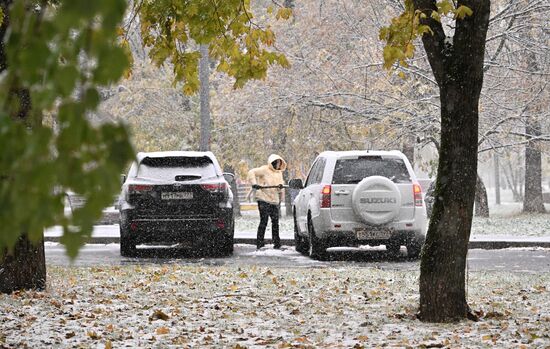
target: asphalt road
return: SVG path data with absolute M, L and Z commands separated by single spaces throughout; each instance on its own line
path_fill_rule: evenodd
M 177 248 L 152 248 L 140 249 L 140 258 L 128 258 L 120 256 L 118 244 L 98 245 L 87 245 L 81 250 L 77 259 L 72 262 L 66 257 L 64 247 L 56 243 L 46 243 L 46 261 L 48 265 L 100 266 L 106 265 L 151 264 L 174 263 L 184 265 L 253 265 L 275 267 L 327 267 L 331 268 L 352 267 L 365 267 L 398 270 L 414 270 L 418 269 L 419 260 L 408 260 L 403 249 L 400 257 L 389 257 L 383 248 L 375 249 L 331 249 L 330 261 L 324 262 L 315 261 L 296 252 L 293 247 L 283 247 L 283 251 L 265 248 L 257 252 L 254 245 L 235 245 L 235 251 L 232 257 L 219 258 L 200 253 L 195 253 Z M 518 248 L 514 249 L 487 250 L 475 249 L 469 250 L 468 261 L 468 270 L 473 271 L 504 271 L 537 273 L 550 272 L 550 249 L 534 248 Z

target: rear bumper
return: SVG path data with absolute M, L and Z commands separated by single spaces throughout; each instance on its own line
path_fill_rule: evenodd
M 130 209 L 121 213 L 121 238 L 126 238 L 137 244 L 148 244 L 155 243 L 162 244 L 183 243 L 191 245 L 204 245 L 222 239 L 226 239 L 233 238 L 234 232 L 234 227 L 233 214 L 232 210 L 220 210 L 217 215 L 203 218 L 168 218 L 146 217 L 136 217 Z
M 331 245 L 336 246 L 378 245 L 393 242 L 405 245 L 414 239 L 421 240 L 425 238 L 426 232 L 426 218 L 424 210 L 416 210 L 414 220 L 392 222 L 388 224 L 380 226 L 370 226 L 364 223 L 355 221 L 349 222 L 334 222 L 331 217 L 330 210 L 321 208 L 319 216 L 312 218 L 316 234 L 319 238 L 324 239 Z M 389 238 L 383 239 L 358 239 L 357 234 L 357 230 L 378 230 L 385 229 L 391 230 L 391 234 Z
M 403 245 L 407 245 L 415 240 L 421 240 L 425 237 L 418 231 L 393 231 L 388 239 L 358 239 L 356 231 L 327 231 L 322 234 L 318 234 L 326 241 L 327 246 L 349 246 L 368 245 L 372 246 L 385 245 L 389 243 Z

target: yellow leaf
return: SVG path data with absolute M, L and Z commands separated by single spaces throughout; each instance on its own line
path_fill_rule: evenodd
M 88 331 L 87 334 L 87 336 L 94 340 L 96 340 L 100 339 L 100 336 L 94 331 Z
M 125 34 L 125 30 L 121 27 L 117 27 L 116 32 L 118 36 L 124 36 Z
M 438 11 L 441 14 L 446 14 L 452 11 L 453 10 L 453 6 L 451 2 L 448 0 L 444 0 L 437 3 Z
M 410 42 L 409 42 L 406 47 L 405 52 L 405 56 L 409 58 L 412 58 L 414 55 L 414 45 Z
M 107 340 L 105 344 L 105 349 L 111 349 L 113 348 L 112 343 L 110 340 Z
M 454 11 L 455 15 L 455 17 L 459 19 L 463 19 L 467 16 L 471 16 L 473 13 L 473 12 L 469 7 L 462 5 L 461 5 Z
M 158 320 L 162 320 L 167 321 L 169 318 L 170 317 L 161 310 L 156 310 L 149 318 L 150 321 Z
M 166 327 L 160 327 L 156 329 L 156 334 L 159 335 L 164 335 L 169 333 L 170 332 L 168 328 Z

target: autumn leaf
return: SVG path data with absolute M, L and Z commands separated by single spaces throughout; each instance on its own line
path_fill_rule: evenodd
M 156 329 L 156 334 L 159 335 L 164 335 L 169 333 L 171 331 L 166 327 L 160 327 Z
M 101 338 L 95 331 L 88 331 L 87 334 L 87 336 L 94 340 L 97 340 Z
M 149 317 L 149 321 L 160 320 L 167 321 L 170 317 L 161 310 L 155 310 L 153 314 Z

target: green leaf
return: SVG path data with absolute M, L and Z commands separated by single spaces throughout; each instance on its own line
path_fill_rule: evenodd
M 439 14 L 447 14 L 453 11 L 454 10 L 454 6 L 450 0 L 442 0 L 436 4 L 438 9 Z
M 466 16 L 470 16 L 474 13 L 473 12 L 469 7 L 462 5 L 461 5 L 454 11 L 456 18 L 460 19 L 464 19 Z
M 432 11 L 431 15 L 431 19 L 432 18 L 437 21 L 440 22 L 441 22 L 441 18 L 438 12 L 436 11 Z
M 46 1 L 48 15 L 38 18 L 40 14 L 24 0 L 14 0 L 8 30 L 10 34 L 4 43 L 9 63 L 3 73 L 5 78 L 0 86 L 0 96 L 6 96 L 15 91 L 29 91 L 31 110 L 15 121 L 8 115 L 15 115 L 24 109 L 21 104 L 28 101 L 14 98 L 0 110 L 0 201 L 2 205 L 0 212 L 0 253 L 13 247 L 19 236 L 26 233 L 32 241 L 41 241 L 44 227 L 62 225 L 65 233 L 61 239 L 71 257 L 75 257 L 78 250 L 90 235 L 94 222 L 101 216 L 102 208 L 110 204 L 113 196 L 119 189 L 118 177 L 134 154 L 126 127 L 107 124 L 96 127 L 88 122 L 86 115 L 96 109 L 99 103 L 98 88 L 117 81 L 128 66 L 127 56 L 118 43 L 117 29 L 122 23 L 126 4 L 126 0 L 75 0 L 59 2 L 58 6 Z M 70 190 L 86 198 L 86 205 L 69 217 L 64 214 L 64 192 Z M 41 123 L 45 113 L 53 113 L 56 120 L 56 132 Z M 81 64 L 82 53 L 86 53 L 86 60 L 94 64 Z M 78 86 L 81 93 L 74 93 Z

